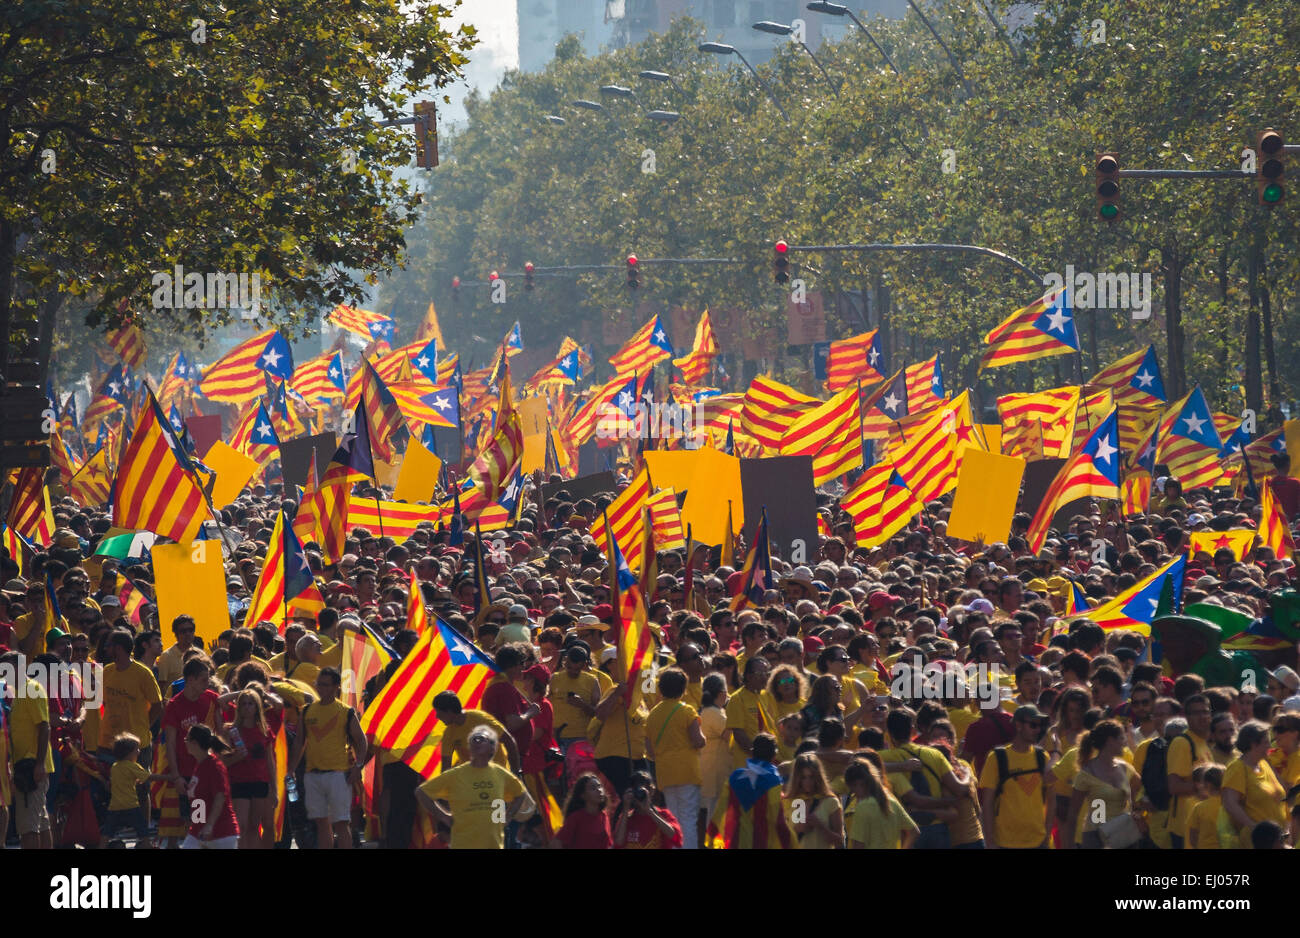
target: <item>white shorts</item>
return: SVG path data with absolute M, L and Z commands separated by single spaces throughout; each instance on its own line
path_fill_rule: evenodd
M 190 833 L 180 845 L 180 849 L 237 849 L 238 836 L 232 836 L 204 841 Z
M 305 796 L 307 816 L 311 820 L 327 819 L 333 823 L 351 820 L 352 790 L 347 780 L 347 773 L 340 771 L 314 772 L 309 771 L 305 773 Z

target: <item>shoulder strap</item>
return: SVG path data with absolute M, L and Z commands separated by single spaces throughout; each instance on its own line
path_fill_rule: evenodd
M 660 743 L 670 724 L 673 717 L 683 704 L 679 699 L 677 704 L 668 714 L 663 725 L 658 734 L 654 744 L 657 751 Z
M 1039 774 L 1045 772 L 1047 760 L 1045 750 L 1039 746 L 1035 746 L 1034 748 Z
M 995 757 L 998 768 L 998 782 L 995 789 L 995 798 L 1000 796 L 1002 789 L 1009 774 L 1009 759 L 1004 745 L 993 748 L 993 753 Z

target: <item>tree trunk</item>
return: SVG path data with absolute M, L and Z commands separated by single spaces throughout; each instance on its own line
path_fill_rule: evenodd
M 4 393 L 8 378 L 10 350 L 11 325 L 14 291 L 14 276 L 16 261 L 17 235 L 13 225 L 9 220 L 0 218 L 0 396 Z
M 1268 374 L 1268 400 L 1271 405 L 1277 405 L 1281 397 L 1281 391 L 1276 362 L 1271 310 L 1271 297 L 1267 286 L 1261 285 L 1260 291 L 1261 299 L 1262 333 L 1264 353 Z
M 1259 278 L 1261 263 L 1261 251 L 1258 239 L 1252 241 L 1248 265 L 1248 291 L 1249 295 L 1245 335 L 1244 374 L 1244 387 L 1246 406 L 1258 414 L 1262 411 L 1263 400 L 1260 355 L 1260 301 Z

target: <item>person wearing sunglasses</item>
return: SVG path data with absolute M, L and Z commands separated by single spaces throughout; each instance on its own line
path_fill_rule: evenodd
M 980 786 L 986 845 L 989 849 L 1046 849 L 1048 844 L 1048 815 L 1047 754 L 1038 744 L 1048 719 L 1034 705 L 1026 705 L 1018 708 L 1013 718 L 1014 736 L 1009 744 L 995 747 L 980 773 Z

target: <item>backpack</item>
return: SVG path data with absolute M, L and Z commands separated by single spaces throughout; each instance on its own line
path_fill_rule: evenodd
M 1006 745 L 994 748 L 993 753 L 997 761 L 998 771 L 998 782 L 994 792 L 994 801 L 999 798 L 1006 782 L 1015 777 L 1032 774 L 1042 775 L 1046 769 L 1047 760 L 1045 750 L 1037 745 L 1033 747 L 1036 763 L 1036 769 L 1009 770 L 1009 758 Z
M 1156 738 L 1149 744 L 1141 775 L 1142 786 L 1147 799 L 1157 811 L 1165 811 L 1169 809 L 1173 799 L 1168 787 L 1168 754 L 1172 741 L 1162 737 Z M 1187 733 L 1181 733 L 1178 738 L 1187 738 L 1194 751 L 1194 745 Z

